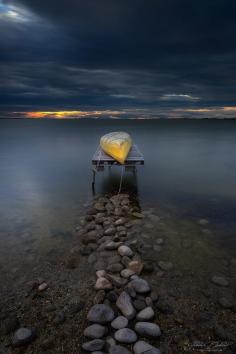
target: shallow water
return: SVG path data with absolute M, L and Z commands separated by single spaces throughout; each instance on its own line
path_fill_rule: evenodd
M 137 181 L 132 174 L 126 173 L 123 185 L 123 191 L 130 191 L 136 195 L 142 208 L 150 207 L 169 213 L 178 220 L 193 221 L 193 225 L 201 218 L 208 219 L 209 225 L 217 243 L 231 252 L 235 249 L 236 211 L 236 122 L 212 120 L 208 121 L 189 121 L 185 120 L 175 121 L 123 121 L 117 120 L 111 121 L 83 120 L 78 121 L 20 120 L 0 120 L 0 207 L 1 223 L 0 234 L 1 250 L 8 246 L 12 247 L 16 245 L 21 249 L 37 248 L 47 249 L 49 241 L 56 245 L 59 240 L 69 240 L 72 227 L 76 223 L 86 204 L 93 196 L 91 186 L 92 175 L 91 170 L 91 158 L 98 144 L 100 136 L 110 131 L 124 130 L 129 132 L 145 156 L 145 166 L 138 169 Z M 107 172 L 97 174 L 96 193 L 116 193 L 119 185 L 120 169 L 115 167 L 111 173 Z

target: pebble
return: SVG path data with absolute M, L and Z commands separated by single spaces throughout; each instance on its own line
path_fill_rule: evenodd
M 116 242 L 112 241 L 110 242 L 105 245 L 105 249 L 108 250 L 115 250 L 122 245 L 122 242 Z
M 126 219 L 122 217 L 122 218 L 117 219 L 114 224 L 117 226 L 120 226 L 125 224 L 126 223 Z
M 163 245 L 164 243 L 164 239 L 163 238 L 160 238 L 156 239 L 156 244 L 159 245 Z
M 122 316 L 118 316 L 118 317 L 114 319 L 111 323 L 111 326 L 115 329 L 121 329 L 127 327 L 128 323 L 128 319 L 126 317 Z
M 122 343 L 126 343 L 128 344 L 133 343 L 137 341 L 137 337 L 136 333 L 132 330 L 128 328 L 123 328 L 116 331 L 114 336 L 117 341 Z
M 149 285 L 147 281 L 141 278 L 137 278 L 139 279 L 133 279 L 130 283 L 130 285 L 134 288 L 137 293 L 146 293 L 150 291 L 151 290 Z
M 94 339 L 94 340 L 87 342 L 82 345 L 82 348 L 87 351 L 93 352 L 99 350 L 103 348 L 105 344 L 105 341 L 100 339 Z
M 111 347 L 109 351 L 109 354 L 131 354 L 131 352 L 129 350 L 122 346 L 116 345 L 115 345 Z
M 116 229 L 114 227 L 110 227 L 108 228 L 104 231 L 104 235 L 107 236 L 111 236 L 115 234 L 116 233 Z
M 158 294 L 154 291 L 153 290 L 150 294 L 150 296 L 153 302 L 156 302 L 158 299 Z
M 227 298 L 223 297 L 219 298 L 218 302 L 223 308 L 228 309 L 232 308 L 233 306 L 232 302 Z
M 131 259 L 129 257 L 125 256 L 123 258 L 122 256 L 121 263 L 126 267 L 127 267 L 131 261 Z
M 98 339 L 103 337 L 107 332 L 107 328 L 99 324 L 94 324 L 88 327 L 84 330 L 84 336 L 89 337 L 94 339 Z
M 161 331 L 159 326 L 156 324 L 148 322 L 137 322 L 135 325 L 135 331 L 142 336 L 145 336 L 155 338 L 159 337 L 161 335 Z
M 136 273 L 136 274 L 140 274 L 141 273 L 143 269 L 143 265 L 141 261 L 131 261 L 130 263 L 129 261 L 128 268 L 130 269 Z
M 130 297 L 128 293 L 127 295 L 127 292 L 123 291 L 117 300 L 116 305 L 124 316 L 129 320 L 134 318 L 136 313 L 135 309 L 134 308 Z
M 125 245 L 123 245 L 118 248 L 118 252 L 120 256 L 127 256 L 129 257 L 133 255 L 133 251 L 127 246 Z
M 44 282 L 38 286 L 38 291 L 41 292 L 47 289 L 48 286 L 46 282 Z
M 152 307 L 148 306 L 150 307 L 147 307 L 142 310 L 138 313 L 136 318 L 137 318 L 138 321 L 146 321 L 151 320 L 154 316 L 154 312 L 152 308 Z
M 206 219 L 202 219 L 204 218 L 201 219 L 197 222 L 201 225 L 206 225 L 210 222 Z
M 106 271 L 104 270 L 98 270 L 97 272 L 96 270 L 96 275 L 98 278 L 105 277 L 106 273 Z
M 171 262 L 165 261 L 159 261 L 158 264 L 161 269 L 165 271 L 171 270 L 173 268 L 173 264 Z
M 99 277 L 96 282 L 95 287 L 96 290 L 105 290 L 112 289 L 113 287 L 110 281 L 107 279 L 103 277 Z
M 105 269 L 109 272 L 116 273 L 121 272 L 122 268 L 123 270 L 123 265 L 122 265 L 119 263 L 114 263 L 112 264 L 111 264 Z
M 139 311 L 143 310 L 146 306 L 146 305 L 145 301 L 138 299 L 137 299 L 133 301 L 133 304 L 135 308 Z
M 211 280 L 213 283 L 219 286 L 223 286 L 225 287 L 229 285 L 229 283 L 227 279 L 225 277 L 221 276 L 213 276 Z
M 102 304 L 95 304 L 90 310 L 87 316 L 87 319 L 92 322 L 103 324 L 104 323 L 111 322 L 114 318 L 114 312 L 109 306 Z
M 114 303 L 115 302 L 117 301 L 118 297 L 117 293 L 114 291 L 110 291 L 107 295 L 108 300 Z
M 93 301 L 94 304 L 98 304 L 103 303 L 104 299 L 105 299 L 106 293 L 104 290 L 99 290 L 96 294 Z
M 144 354 L 142 353 L 149 354 L 161 354 L 161 352 L 160 350 L 156 348 L 144 341 L 137 341 L 134 346 L 133 349 L 135 354 Z
M 145 216 L 141 213 L 137 212 L 133 212 L 132 215 L 133 216 L 139 219 L 143 219 L 144 217 Z
M 128 278 L 129 278 L 136 273 L 132 270 L 130 269 L 123 269 L 121 272 L 121 276 L 127 279 Z
M 119 276 L 108 274 L 107 273 L 107 278 L 117 287 L 119 288 L 126 285 L 128 281 L 126 280 L 128 279 L 122 278 Z
M 30 328 L 22 327 L 15 331 L 15 332 L 13 336 L 12 342 L 14 346 L 19 346 L 24 345 L 29 343 L 35 338 L 35 334 Z

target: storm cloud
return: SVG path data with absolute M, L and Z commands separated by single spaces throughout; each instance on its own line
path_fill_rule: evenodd
M 235 19 L 236 5 L 234 1 L 228 0 L 203 1 L 147 0 L 51 1 L 24 0 L 0 1 L 0 68 L 1 72 L 0 89 L 0 111 L 5 112 L 48 110 L 81 110 L 94 112 L 95 110 L 128 112 L 127 116 L 135 117 L 136 112 L 145 112 L 146 117 L 201 117 L 213 114 L 220 117 L 235 117 L 236 59 L 236 23 Z

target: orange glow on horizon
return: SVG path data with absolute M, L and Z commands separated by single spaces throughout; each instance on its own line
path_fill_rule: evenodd
M 27 118 L 39 119 L 48 118 L 62 119 L 67 118 L 75 118 L 94 117 L 98 117 L 104 115 L 113 115 L 118 116 L 122 114 L 123 114 L 123 112 L 117 111 L 103 110 L 105 111 L 82 111 L 76 110 L 74 111 L 41 111 L 23 112 Z

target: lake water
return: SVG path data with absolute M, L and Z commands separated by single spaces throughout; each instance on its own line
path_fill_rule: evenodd
M 71 225 L 75 222 L 83 207 L 92 197 L 91 180 L 92 182 L 91 158 L 99 142 L 100 136 L 111 131 L 124 130 L 130 133 L 145 157 L 145 165 L 138 168 L 137 181 L 127 172 L 124 179 L 123 191 L 131 191 L 137 194 L 141 207 L 153 207 L 172 213 L 177 217 L 195 220 L 205 217 L 215 232 L 217 242 L 231 251 L 236 238 L 236 121 L 220 121 L 216 120 L 202 121 L 173 120 L 167 121 L 119 120 L 107 121 L 89 120 L 71 121 L 59 120 L 0 120 L 0 201 L 1 229 L 0 237 L 3 248 L 8 242 L 16 242 L 21 247 L 20 234 L 34 233 L 46 238 L 58 231 L 69 234 Z M 120 169 L 115 167 L 111 175 L 107 172 L 97 174 L 96 193 L 116 193 L 119 187 Z M 7 236 L 10 231 L 11 237 Z

